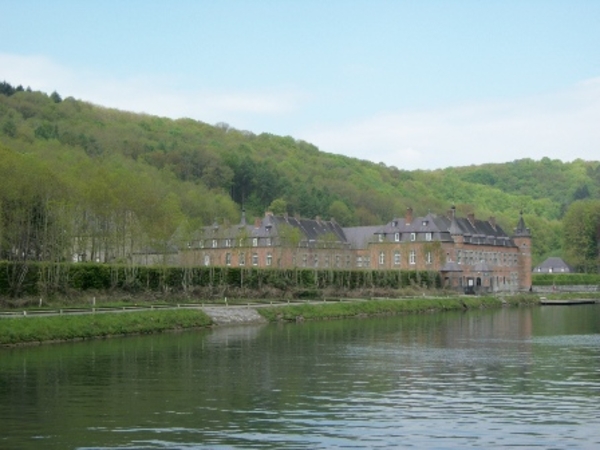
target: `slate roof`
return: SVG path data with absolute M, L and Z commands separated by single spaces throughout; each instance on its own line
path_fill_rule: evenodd
M 562 258 L 556 257 L 549 257 L 543 262 L 532 270 L 535 272 L 542 273 L 570 273 L 574 272 L 574 268 L 566 263 Z
M 349 227 L 343 228 L 344 233 L 346 237 L 347 241 L 353 249 L 367 249 L 369 242 L 373 242 L 375 239 L 375 234 L 382 228 L 379 226 L 363 226 L 361 227 Z
M 325 241 L 343 245 L 347 245 L 347 241 L 342 227 L 333 220 L 327 221 L 319 219 L 308 219 L 286 216 L 277 216 L 267 213 L 264 218 L 252 224 L 246 224 L 245 214 L 242 214 L 242 218 L 239 224 L 233 225 L 220 225 L 215 222 L 212 226 L 204 227 L 198 237 L 206 239 L 216 238 L 220 239 L 227 238 L 236 238 L 243 234 L 251 238 L 277 238 L 282 227 L 285 226 L 290 226 L 299 230 L 301 234 L 301 242 L 308 243 Z
M 269 213 L 253 224 L 247 224 L 244 212 L 238 225 L 220 225 L 215 222 L 212 226 L 204 227 L 199 238 L 209 239 L 235 238 L 243 234 L 248 237 L 257 238 L 276 238 L 284 225 L 290 226 L 300 231 L 302 244 L 326 241 L 355 249 L 366 249 L 369 243 L 378 241 L 377 235 L 395 236 L 396 233 L 400 233 L 400 241 L 410 241 L 412 233 L 417 233 L 421 241 L 424 233 L 431 233 L 431 241 L 453 242 L 457 236 L 462 236 L 465 243 L 510 247 L 514 247 L 515 243 L 493 219 L 487 220 L 476 219 L 472 216 L 468 217 L 456 217 L 453 209 L 449 216 L 429 213 L 422 217 L 412 217 L 409 222 L 406 218 L 395 218 L 384 226 L 342 227 L 334 220 L 308 219 L 285 215 L 280 217 Z M 516 230 L 524 237 L 530 232 L 525 226 L 522 215 Z
M 432 240 L 447 242 L 453 242 L 453 236 L 461 235 L 467 243 L 515 247 L 514 242 L 504 231 L 500 226 L 491 221 L 483 220 L 472 218 L 439 216 L 430 213 L 423 217 L 415 217 L 408 223 L 405 218 L 396 218 L 376 231 L 377 234 L 389 234 L 402 233 L 401 241 L 410 239 L 410 233 L 432 233 Z

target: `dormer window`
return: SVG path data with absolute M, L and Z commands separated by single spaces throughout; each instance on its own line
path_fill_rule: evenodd
M 429 221 L 426 220 L 422 221 L 422 225 L 425 226 L 429 225 L 428 224 L 428 222 Z

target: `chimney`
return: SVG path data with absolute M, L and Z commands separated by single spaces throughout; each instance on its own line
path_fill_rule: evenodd
M 451 220 L 455 218 L 456 211 L 456 207 L 454 205 L 448 210 L 447 215 L 447 217 Z
M 409 206 L 406 210 L 406 212 L 405 221 L 407 225 L 411 224 L 413 219 L 413 209 L 410 207 Z
M 315 218 L 316 221 L 319 225 L 321 222 L 321 218 L 318 214 Z
M 266 211 L 265 213 L 265 217 L 272 217 L 273 215 L 274 214 L 270 211 Z
M 466 215 L 470 223 L 474 226 L 475 222 L 475 217 L 474 213 L 470 213 Z
M 256 228 L 260 228 L 261 224 L 261 219 L 259 218 L 255 218 L 254 227 Z
M 496 220 L 494 216 L 490 216 L 489 221 L 489 222 L 494 230 L 496 230 Z

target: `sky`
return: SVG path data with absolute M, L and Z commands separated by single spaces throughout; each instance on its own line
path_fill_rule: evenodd
M 173 118 L 186 117 L 212 124 L 223 122 L 236 129 L 287 136 L 312 143 L 322 150 L 409 170 L 508 162 L 518 159 L 600 160 L 600 0 L 407 1 L 397 0 L 143 0 L 0 0 L 0 81 L 87 101 L 103 106 Z

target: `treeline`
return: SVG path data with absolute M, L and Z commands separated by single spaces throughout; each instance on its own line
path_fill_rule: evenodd
M 510 234 L 522 210 L 534 237 L 534 265 L 550 255 L 563 255 L 563 231 L 561 221 L 573 201 L 598 197 L 600 190 L 600 163 L 577 160 L 570 164 L 548 159 L 430 171 L 410 171 L 323 152 L 305 141 L 238 130 L 222 123 L 214 126 L 190 119 L 175 120 L 99 107 L 82 101 L 11 86 L 5 82 L 0 85 L 0 175 L 4 188 L 0 193 L 0 259 L 68 261 L 87 248 L 93 261 L 126 262 L 133 248 L 166 249 L 185 241 L 199 226 L 218 221 L 238 222 L 243 205 L 249 218 L 263 215 L 265 210 L 309 217 L 332 217 L 343 226 L 383 224 L 403 214 L 409 205 L 417 214 L 444 213 L 453 203 L 461 216 L 473 212 L 479 218 L 493 217 Z
M 73 264 L 29 263 L 25 272 L 21 272 L 15 265 L 7 262 L 0 262 L 0 298 L 25 297 L 30 296 L 41 297 L 80 295 L 86 291 L 177 296 L 208 299 L 230 297 L 321 297 L 326 290 L 342 295 L 357 291 L 387 289 L 394 290 L 411 287 L 435 289 L 441 288 L 441 278 L 438 272 L 416 271 L 338 270 L 238 268 L 224 267 L 171 267 L 94 264 L 90 263 Z M 20 283 L 15 283 L 16 275 L 21 277 Z

